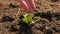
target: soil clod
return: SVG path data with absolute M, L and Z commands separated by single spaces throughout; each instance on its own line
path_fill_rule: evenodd
M 7 21 L 11 22 L 15 20 L 15 19 L 8 16 L 4 16 L 3 18 L 2 16 L 2 21 L 0 22 L 9 22 Z

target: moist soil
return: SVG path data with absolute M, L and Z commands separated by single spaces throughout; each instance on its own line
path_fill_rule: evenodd
M 19 3 L 18 0 L 0 0 L 0 34 L 60 34 L 60 0 L 35 0 L 36 8 L 34 11 L 34 14 L 33 12 L 32 16 L 37 17 L 39 17 L 41 19 L 39 20 L 32 26 L 31 27 L 26 24 L 27 23 L 22 22 L 22 19 L 25 17 L 23 15 L 27 13 L 25 11 Z

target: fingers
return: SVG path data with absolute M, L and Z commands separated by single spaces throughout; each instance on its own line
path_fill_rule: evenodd
M 34 0 L 19 0 L 19 2 L 25 10 L 26 12 L 31 13 L 32 13 L 35 8 Z
M 23 1 L 19 0 L 19 2 L 25 10 L 28 10 L 28 6 L 25 1 Z
M 35 5 L 34 0 L 28 0 L 29 3 L 32 9 L 34 10 L 36 6 Z
M 29 11 L 28 5 L 27 5 L 25 1 L 19 0 L 19 2 L 25 10 L 25 11 Z
M 28 9 L 31 14 L 33 11 L 33 10 L 29 2 L 29 0 L 25 0 L 26 4 L 28 5 Z

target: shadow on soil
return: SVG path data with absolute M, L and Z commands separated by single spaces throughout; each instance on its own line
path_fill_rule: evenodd
M 29 26 L 25 23 L 21 21 L 19 23 L 20 27 L 19 32 L 18 34 L 32 34 L 32 31 L 30 26 Z

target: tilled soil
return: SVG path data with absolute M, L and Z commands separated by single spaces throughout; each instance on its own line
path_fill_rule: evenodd
M 30 27 L 26 24 L 23 23 L 21 19 L 24 18 L 23 15 L 26 14 L 26 13 L 19 3 L 18 0 L 0 0 L 0 34 L 60 34 L 60 0 L 35 0 L 36 5 L 36 9 L 35 9 L 33 14 L 35 18 L 36 16 L 40 18 L 40 20 L 35 23 L 34 26 Z

